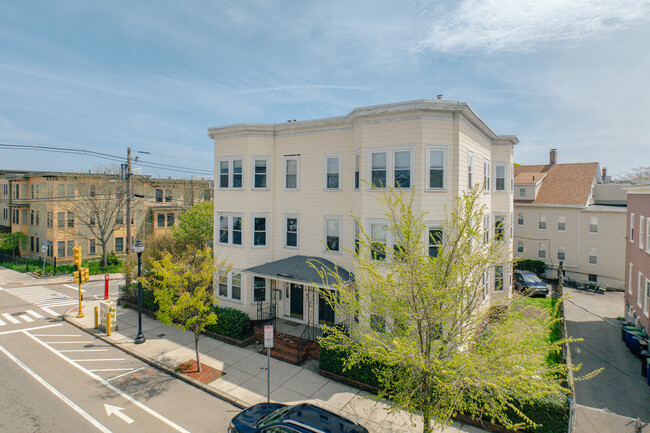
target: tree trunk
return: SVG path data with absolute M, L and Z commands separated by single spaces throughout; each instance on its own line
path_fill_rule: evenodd
M 423 433 L 432 433 L 433 431 L 431 425 L 431 421 L 430 416 L 427 410 L 426 410 L 424 411 L 423 412 Z
M 199 372 L 201 372 L 200 353 L 199 350 L 199 340 L 200 334 L 199 332 L 195 332 L 195 350 L 196 354 L 197 370 Z

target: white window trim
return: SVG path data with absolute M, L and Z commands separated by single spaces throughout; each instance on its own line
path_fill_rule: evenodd
M 538 230 L 542 230 L 543 231 L 547 230 L 548 226 L 548 219 L 546 218 L 546 214 L 539 214 L 538 223 Z M 541 228 L 541 223 L 543 222 L 545 226 L 544 228 Z
M 441 247 L 444 245 L 445 239 L 444 228 L 442 223 L 436 221 L 434 222 L 430 222 L 426 224 L 427 229 L 426 230 L 426 242 L 425 240 L 426 251 L 425 253 L 427 257 L 430 257 L 429 252 L 429 248 L 432 246 L 429 232 L 433 229 L 434 230 L 440 230 L 442 233 L 442 242 L 436 246 Z
M 640 271 L 638 274 L 637 295 L 637 304 L 640 308 L 642 305 L 642 300 L 645 296 L 645 279 L 642 273 Z
M 647 278 L 645 278 L 645 284 L 643 292 L 644 303 L 643 310 L 645 316 L 649 318 L 649 308 L 650 300 L 648 292 L 650 289 L 650 280 Z
M 383 263 L 390 260 L 390 251 L 389 246 L 392 247 L 393 243 L 392 235 L 388 228 L 388 221 L 383 219 L 368 219 L 366 223 L 368 240 L 371 243 L 373 242 L 371 226 L 374 224 L 380 224 L 386 226 L 385 232 L 386 232 L 385 246 L 386 244 L 385 253 L 386 256 L 384 260 L 378 260 L 370 259 L 379 263 Z M 372 246 L 371 244 L 368 252 L 372 257 Z M 362 234 L 359 235 L 363 236 Z
M 243 302 L 243 296 L 244 292 L 243 285 L 244 287 L 243 281 L 244 277 L 240 271 L 233 269 L 227 273 L 226 279 L 227 293 L 225 296 L 219 294 L 219 285 L 217 284 L 216 290 L 216 294 L 218 298 L 225 299 L 229 300 L 229 301 L 242 304 Z M 240 274 L 241 277 L 240 282 L 240 299 L 232 298 L 232 274 Z
M 490 193 L 491 183 L 491 161 L 488 159 L 484 159 L 484 187 L 483 185 L 484 191 L 483 189 L 484 194 L 488 194 Z
M 339 215 L 324 215 L 323 220 L 323 227 L 322 232 L 323 252 L 327 252 L 327 253 L 340 255 L 343 251 L 342 232 L 343 232 L 342 217 Z M 339 251 L 334 251 L 327 249 L 327 224 L 328 220 L 334 220 L 338 221 L 339 227 Z
M 508 172 L 507 168 L 508 164 L 506 162 L 496 161 L 495 161 L 493 165 L 494 165 L 494 187 L 493 191 L 496 192 L 508 192 Z M 503 167 L 504 177 L 504 189 L 502 190 L 497 190 L 497 167 Z
M 299 214 L 284 214 L 283 219 L 283 247 L 290 249 L 295 250 L 300 248 L 300 218 Z M 296 246 L 291 246 L 287 245 L 287 219 L 294 218 L 297 220 L 296 242 Z
M 469 150 L 467 152 L 467 190 L 471 190 L 473 186 L 474 180 L 473 158 L 473 152 Z
M 640 215 L 639 218 L 639 248 L 643 250 L 645 238 L 646 234 L 645 233 L 644 216 Z
M 403 146 L 372 148 L 367 150 L 367 173 L 369 181 L 367 189 L 371 190 L 375 189 L 380 191 L 384 191 L 390 186 L 395 188 L 395 153 L 408 151 L 410 154 L 410 186 L 407 188 L 402 187 L 403 190 L 410 190 L 414 183 L 414 161 L 415 147 L 412 145 L 403 145 Z M 372 179 L 372 153 L 386 153 L 386 182 L 384 186 L 373 188 Z
M 448 188 L 448 182 L 447 178 L 448 172 L 448 146 L 444 145 L 426 145 L 426 163 L 425 190 L 427 191 L 434 192 L 439 191 L 446 192 Z M 433 151 L 443 151 L 443 184 L 442 188 L 430 188 L 430 152 Z
M 504 241 L 508 239 L 508 230 L 507 232 L 508 224 L 508 218 L 506 214 L 496 213 L 493 214 L 493 218 L 494 224 L 493 223 L 494 233 L 494 239 L 496 236 L 496 226 L 498 221 L 499 223 L 499 219 L 502 218 L 503 225 L 502 228 L 503 232 L 502 233 L 502 240 Z
M 527 189 L 525 188 L 520 187 L 518 190 L 518 198 L 525 198 L 527 195 Z M 523 191 L 523 195 L 522 193 Z
M 634 242 L 634 236 L 633 236 L 635 229 L 635 215 L 634 213 L 630 213 L 630 219 L 629 236 L 629 240 L 630 242 Z
M 560 215 L 559 217 L 558 215 L 557 227 L 557 231 L 560 232 L 566 232 L 566 218 L 564 215 Z M 560 229 L 559 224 L 562 223 L 564 224 L 564 229 Z M 561 218 L 565 219 L 563 220 L 565 221 L 561 221 Z
M 252 156 L 251 161 L 251 190 L 270 190 L 270 175 L 271 171 L 270 166 L 270 156 Z M 262 188 L 263 187 L 255 187 L 255 161 L 262 160 L 266 161 L 266 187 Z
M 244 190 L 244 156 L 231 156 L 229 157 L 222 157 L 218 158 L 217 163 L 218 170 L 216 184 L 220 190 Z M 242 187 L 233 187 L 233 178 L 234 174 L 233 169 L 234 161 L 239 159 L 242 163 Z M 228 162 L 228 187 L 221 187 L 221 162 Z M 163 202 L 169 202 L 165 200 L 167 196 L 166 193 L 169 189 L 162 188 L 163 192 Z
M 564 246 L 558 246 L 557 250 L 557 260 L 560 261 L 565 261 L 566 259 L 566 250 Z M 564 256 L 564 258 L 562 259 L 559 258 L 560 251 L 561 252 L 562 252 Z
M 647 218 L 646 219 L 646 241 L 645 249 L 646 253 L 650 253 L 650 217 L 649 217 Z
M 270 240 L 270 218 L 268 213 L 252 213 L 250 223 L 251 224 L 250 228 L 251 240 L 251 248 L 258 249 L 269 248 Z M 255 233 L 255 218 L 266 218 L 266 226 L 265 245 L 254 245 L 255 241 L 254 237 Z
M 598 225 L 598 220 L 597 216 L 589 216 L 588 221 L 588 230 L 590 234 L 598 234 L 598 229 L 599 223 Z M 596 230 L 594 231 L 591 230 L 591 225 L 592 218 L 595 218 L 595 225 Z
M 547 254 L 546 242 L 539 242 L 538 245 L 538 258 L 541 259 L 545 260 L 548 259 Z M 543 256 L 539 253 L 544 252 L 544 256 L 542 257 Z
M 218 245 L 229 246 L 240 248 L 244 247 L 244 223 L 243 214 L 235 213 L 231 214 L 221 213 L 219 215 L 218 228 L 218 232 L 219 236 L 217 242 Z M 241 240 L 241 244 L 233 244 L 233 217 L 237 217 L 241 218 L 242 224 L 241 234 L 242 238 Z M 221 221 L 221 217 L 226 217 L 228 224 L 228 242 L 224 243 L 220 242 Z
M 522 213 L 518 213 L 517 218 L 517 225 L 520 226 L 524 226 L 525 224 L 525 215 Z M 522 217 L 521 219 L 519 218 L 520 216 Z
M 521 253 L 520 254 L 525 252 L 525 246 L 524 241 L 517 241 L 517 253 Z M 521 251 L 519 251 L 519 247 L 521 246 Z
M 595 266 L 597 266 L 598 262 L 598 252 L 597 248 L 588 248 L 587 261 L 588 265 Z M 591 251 L 595 251 L 595 254 L 593 255 L 596 259 L 596 263 L 591 263 L 590 257 L 592 257 L 591 252 Z
M 353 160 L 353 184 L 354 190 L 360 190 L 362 181 L 361 180 L 361 169 L 360 152 L 358 151 L 354 153 Z M 357 172 L 359 175 L 359 186 L 356 186 L 356 176 Z M 357 158 L 359 162 L 358 170 L 357 167 Z
M 631 294 L 632 294 L 633 276 L 633 265 L 630 261 L 629 265 L 628 282 L 628 293 Z
M 505 292 L 506 282 L 506 266 L 502 264 L 500 265 L 495 265 L 492 272 L 493 276 L 492 281 L 492 291 L 496 293 L 500 293 Z M 502 288 L 497 290 L 496 277 L 496 269 L 497 267 L 501 267 L 502 271 L 501 276 L 501 280 L 502 282 L 501 287 Z
M 343 169 L 342 164 L 342 153 L 327 153 L 323 155 L 323 191 L 342 191 L 342 173 Z M 328 172 L 327 171 L 327 162 L 329 158 L 334 158 L 338 159 L 338 188 L 328 188 L 327 183 Z
M 285 155 L 283 161 L 283 190 L 290 191 L 299 191 L 301 188 L 301 160 L 300 155 Z M 286 180 L 287 178 L 287 161 L 292 160 L 297 161 L 296 172 L 296 188 L 287 188 Z

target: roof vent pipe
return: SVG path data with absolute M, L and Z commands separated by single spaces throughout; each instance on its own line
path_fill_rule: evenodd
M 557 162 L 557 149 L 554 148 L 550 150 L 549 160 L 549 164 L 551 165 L 555 165 Z

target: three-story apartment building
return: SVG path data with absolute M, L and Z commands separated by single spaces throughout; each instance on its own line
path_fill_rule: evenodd
M 36 258 L 43 256 L 49 259 L 64 262 L 72 260 L 72 247 L 81 246 L 83 256 L 89 258 L 101 258 L 100 242 L 92 235 L 89 225 L 100 224 L 97 220 L 109 215 L 93 215 L 91 203 L 112 205 L 110 218 L 115 220 L 108 244 L 108 251 L 125 252 L 127 246 L 124 198 L 125 182 L 118 177 L 109 175 L 54 172 L 0 170 L 0 226 L 7 227 L 9 232 L 23 232 L 27 239 L 20 249 L 21 255 Z M 137 238 L 143 239 L 152 234 L 167 230 L 177 224 L 179 212 L 197 202 L 212 199 L 211 180 L 158 179 L 147 176 L 134 175 L 132 179 L 133 197 L 131 210 L 132 242 Z M 114 205 L 121 201 L 121 206 Z
M 221 305 L 237 308 L 259 318 L 278 317 L 305 324 L 331 323 L 340 321 L 315 288 L 334 289 L 322 280 L 307 262 L 311 257 L 329 265 L 336 264 L 342 279 L 351 279 L 352 261 L 345 249 L 354 250 L 360 231 L 352 215 L 357 217 L 373 241 L 385 244 L 390 255 L 393 239 L 387 228 L 386 216 L 373 185 L 415 188 L 415 211 L 426 211 L 427 241 L 436 238 L 455 198 L 477 183 L 487 185 L 481 199 L 486 208 L 484 223 L 490 232 L 496 221 L 511 225 L 513 212 L 512 180 L 513 147 L 518 141 L 515 136 L 495 134 L 466 103 L 436 100 L 419 100 L 407 102 L 357 108 L 345 116 L 274 124 L 239 124 L 208 129 L 215 147 L 215 251 L 233 265 L 233 269 L 217 290 Z M 489 290 L 492 296 L 510 295 L 511 271 L 508 266 L 498 266 L 490 276 Z M 436 245 L 430 244 L 428 252 L 436 254 Z M 507 229 L 507 240 L 511 243 L 511 231 Z
M 557 164 L 557 152 L 554 148 L 550 153 L 548 165 L 515 166 L 514 193 L 514 249 L 516 255 L 523 258 L 544 261 L 547 266 L 547 277 L 557 278 L 557 269 L 561 261 L 566 276 L 573 280 L 595 283 L 603 287 L 622 288 L 624 279 L 624 249 L 626 201 L 624 184 L 608 182 L 597 162 L 564 164 Z

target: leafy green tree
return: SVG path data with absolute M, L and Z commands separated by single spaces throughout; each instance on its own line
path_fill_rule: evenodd
M 0 251 L 10 252 L 14 256 L 20 253 L 20 245 L 24 243 L 27 237 L 24 233 L 20 232 L 16 232 L 12 233 L 6 233 L 0 234 Z
M 179 216 L 179 224 L 174 230 L 174 237 L 181 245 L 191 245 L 197 248 L 204 248 L 212 245 L 214 222 L 214 203 L 210 201 L 204 201 L 193 205 L 193 206 Z
M 387 246 L 361 229 L 359 252 L 347 251 L 353 256 L 355 280 L 352 285 L 342 281 L 334 270 L 314 264 L 323 279 L 336 284 L 338 295 L 324 293 L 339 318 L 350 317 L 351 327 L 329 326 L 320 344 L 351 354 L 344 362 L 347 369 L 373 359 L 387 368 L 376 369 L 382 397 L 389 398 L 393 409 L 422 414 L 425 433 L 448 423 L 454 414 L 461 413 L 496 421 L 510 429 L 537 425 L 518 408 L 532 399 L 565 391 L 557 377 L 567 372 L 564 365 L 548 366 L 545 361 L 546 354 L 555 348 L 547 340 L 549 323 L 539 318 L 523 305 L 516 305 L 508 299 L 509 292 L 494 292 L 495 269 L 508 269 L 512 266 L 511 241 L 504 226 L 493 226 L 487 230 L 498 235 L 486 237 L 481 222 L 486 211 L 479 187 L 457 198 L 441 231 L 429 231 L 425 222 L 425 213 L 414 211 L 414 194 L 392 189 L 381 197 L 394 246 Z M 430 235 L 438 246 L 427 255 Z
M 206 326 L 216 324 L 218 318 L 211 308 L 217 301 L 214 295 L 213 285 L 220 283 L 214 277 L 216 269 L 222 270 L 220 278 L 224 278 L 230 268 L 225 261 L 215 262 L 210 249 L 197 249 L 191 246 L 180 256 L 174 259 L 169 252 L 165 252 L 160 260 L 153 261 L 150 278 L 143 279 L 144 283 L 153 289 L 155 299 L 159 307 L 156 316 L 163 324 L 168 325 L 172 324 L 183 330 L 190 330 L 194 333 L 197 368 L 201 371 L 199 344 L 200 333 L 205 330 Z

